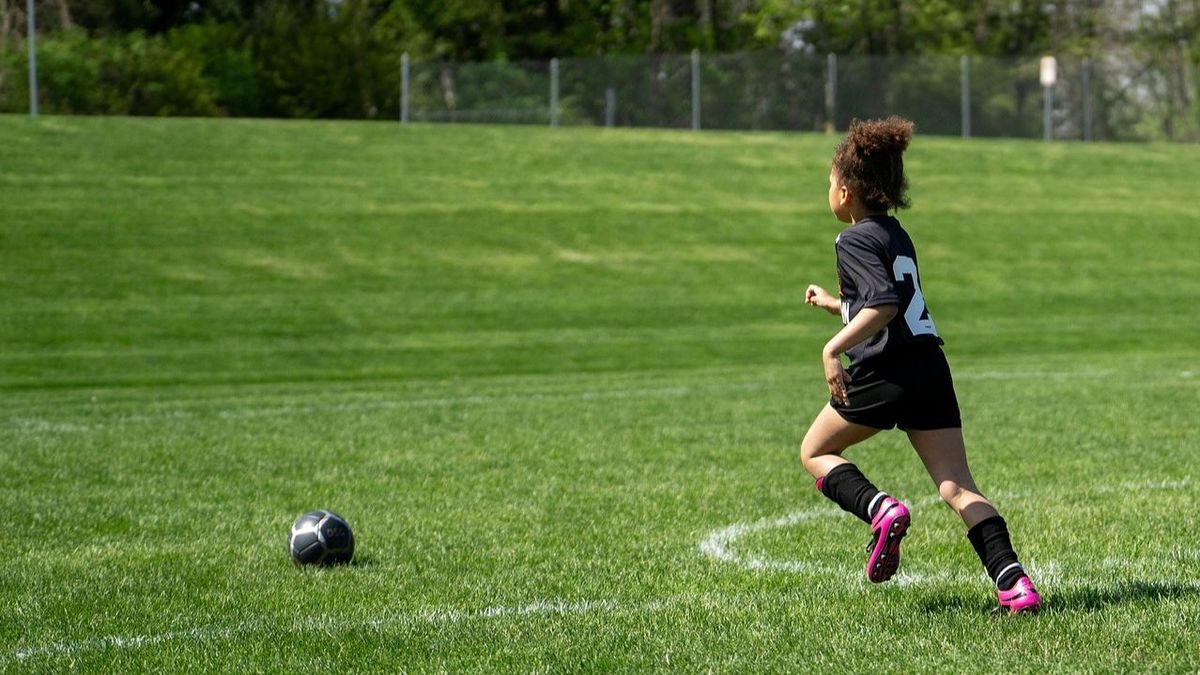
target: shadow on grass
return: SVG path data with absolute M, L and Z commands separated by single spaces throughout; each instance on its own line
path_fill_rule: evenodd
M 339 570 L 344 570 L 360 568 L 369 568 L 378 564 L 376 558 L 370 555 L 355 555 L 350 562 L 318 565 L 298 565 L 293 562 L 293 567 L 309 573 L 334 573 Z
M 1110 585 L 1091 584 L 1076 588 L 1068 588 L 1057 591 L 1049 589 L 1047 603 L 1047 611 L 1056 612 L 1079 611 L 1097 611 L 1113 606 L 1200 596 L 1200 586 L 1172 581 L 1118 581 Z
M 1078 587 L 1058 589 L 1053 587 L 1043 588 L 1043 614 L 1055 614 L 1074 612 L 1093 612 L 1123 605 L 1200 596 L 1200 584 L 1168 581 L 1118 581 L 1107 585 L 1089 584 Z M 977 595 L 960 595 L 926 599 L 921 602 L 921 608 L 927 613 L 933 614 L 949 612 L 988 612 L 996 606 L 993 599 L 983 600 Z

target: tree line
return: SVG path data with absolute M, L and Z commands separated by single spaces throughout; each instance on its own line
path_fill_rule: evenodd
M 115 114 L 370 118 L 396 114 L 402 52 L 416 61 L 519 61 L 569 57 L 753 51 L 851 55 L 900 55 L 961 54 L 1001 57 L 1124 53 L 1148 63 L 1170 59 L 1200 62 L 1200 3 L 1186 0 L 842 0 L 322 0 L 39 0 L 36 4 L 41 108 L 47 112 Z M 24 1 L 0 0 L 0 112 L 27 110 Z

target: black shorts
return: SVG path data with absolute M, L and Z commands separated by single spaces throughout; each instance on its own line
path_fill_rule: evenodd
M 896 354 L 851 367 L 848 372 L 851 378 L 848 388 L 849 405 L 844 405 L 831 399 L 830 404 L 846 421 L 879 429 L 926 430 L 961 427 L 961 417 L 948 363 L 940 346 L 930 344 L 909 347 Z

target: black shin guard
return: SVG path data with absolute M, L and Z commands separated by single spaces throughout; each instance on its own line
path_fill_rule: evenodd
M 1017 555 L 1012 546 L 1009 533 L 1005 521 L 998 515 L 983 520 L 968 530 L 967 537 L 980 559 L 987 572 L 1000 590 L 1009 590 L 1024 572 L 1019 563 Z
M 869 509 L 874 499 L 880 492 L 861 472 L 854 464 L 846 463 L 836 467 L 817 482 L 818 488 L 824 495 L 836 503 L 843 509 L 869 524 L 871 520 Z

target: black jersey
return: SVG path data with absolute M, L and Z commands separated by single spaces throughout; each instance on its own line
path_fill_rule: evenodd
M 906 346 L 919 343 L 943 344 L 926 305 L 921 288 L 916 255 L 912 241 L 897 219 L 886 215 L 865 217 L 841 232 L 836 239 L 837 268 L 843 322 L 848 323 L 864 308 L 893 304 L 898 305 L 898 313 L 882 330 L 847 351 L 852 366 L 871 360 L 896 354 Z

